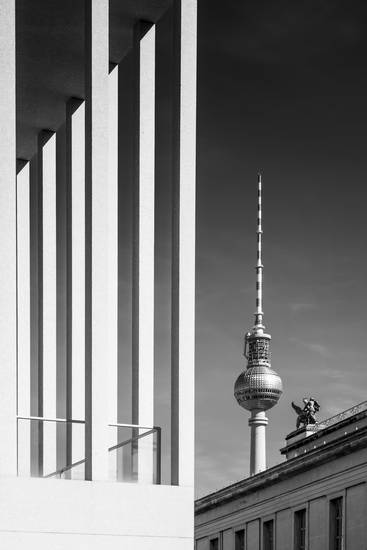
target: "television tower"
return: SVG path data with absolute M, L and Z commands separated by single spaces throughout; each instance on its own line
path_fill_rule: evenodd
M 257 253 L 256 276 L 256 300 L 255 323 L 251 331 L 245 335 L 244 355 L 247 360 L 247 367 L 238 377 L 234 386 L 234 395 L 240 406 L 251 412 L 249 423 L 251 431 L 250 475 L 254 475 L 266 469 L 266 445 L 265 430 L 268 423 L 265 411 L 276 405 L 282 393 L 282 381 L 278 374 L 271 368 L 270 359 L 270 345 L 271 335 L 265 333 L 265 327 L 263 323 L 262 298 L 262 283 L 263 275 L 262 252 L 262 190 L 261 175 L 258 174 L 258 206 L 257 229 Z

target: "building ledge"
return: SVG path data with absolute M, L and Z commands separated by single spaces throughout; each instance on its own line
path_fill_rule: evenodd
M 355 407 L 314 425 L 303 427 L 290 433 L 286 438 L 286 446 L 280 449 L 281 454 L 285 454 L 288 459 L 294 457 L 296 453 L 301 453 L 319 440 L 325 438 L 328 443 L 331 439 L 335 440 L 340 438 L 344 438 L 347 433 L 345 429 L 359 423 L 354 429 L 356 430 L 361 428 L 361 421 L 367 422 L 367 402 L 363 402 Z

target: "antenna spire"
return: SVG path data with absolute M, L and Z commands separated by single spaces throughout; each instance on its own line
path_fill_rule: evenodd
M 262 187 L 261 174 L 258 174 L 258 203 L 257 226 L 257 253 L 256 276 L 256 300 L 255 323 L 253 330 L 254 333 L 258 334 L 262 333 L 265 327 L 263 324 L 262 297 L 263 266 L 262 261 Z

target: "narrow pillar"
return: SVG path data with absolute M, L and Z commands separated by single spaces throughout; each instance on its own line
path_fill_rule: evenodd
M 135 28 L 136 71 L 135 82 L 137 87 L 136 110 L 138 124 L 135 154 L 134 211 L 133 273 L 133 423 L 149 427 L 154 424 L 154 228 L 155 184 L 155 25 L 151 26 L 143 36 L 146 25 L 142 23 Z M 151 483 L 153 478 L 153 447 L 151 435 L 148 439 L 141 439 L 137 445 L 138 461 L 136 467 L 139 481 Z
M 56 201 L 57 205 L 56 214 L 56 231 L 57 247 L 56 254 L 57 286 L 57 306 L 56 310 L 57 318 L 57 350 L 56 385 L 57 389 L 56 408 L 56 418 L 67 418 L 68 376 L 68 321 L 67 317 L 68 309 L 68 280 L 69 258 L 68 241 L 69 219 L 69 188 L 67 178 L 68 155 L 67 153 L 66 122 L 58 130 L 56 134 Z M 59 470 L 68 464 L 67 449 L 67 429 L 64 423 L 57 423 L 57 460 L 56 469 Z
M 86 73 L 85 78 L 85 155 L 86 211 L 86 274 L 85 278 L 86 290 L 85 302 L 86 342 L 85 354 L 86 366 L 86 402 L 85 407 L 86 419 L 86 478 L 102 480 L 108 477 L 108 397 L 108 381 L 106 375 L 106 367 L 109 363 L 108 350 L 106 346 L 109 337 L 108 292 L 108 209 L 109 203 L 107 187 L 108 173 L 108 70 L 109 66 L 108 51 L 108 40 L 109 4 L 108 0 L 85 0 Z
M 27 163 L 17 176 L 17 264 L 18 280 L 17 291 L 18 315 L 18 414 L 22 416 L 30 416 L 30 215 L 29 192 L 29 163 Z
M 42 311 L 42 298 L 43 294 L 42 286 L 42 189 L 40 172 L 42 161 L 39 157 L 39 146 L 37 152 L 30 161 L 30 290 L 30 392 L 30 415 L 43 417 L 43 364 L 42 343 L 43 333 L 42 324 L 43 320 Z M 43 423 L 35 420 L 30 422 L 31 434 L 31 475 L 35 477 L 43 475 L 42 459 L 43 435 Z
M 42 180 L 42 269 L 43 293 L 42 299 L 43 333 L 42 343 L 43 363 L 43 417 L 48 418 L 56 418 L 57 414 L 56 406 L 57 402 L 56 391 L 57 372 L 56 367 L 57 360 L 56 303 L 56 206 L 56 135 L 47 133 L 41 136 Z M 57 424 L 53 422 L 44 422 L 43 429 L 43 474 L 47 475 L 57 470 L 56 453 L 56 436 Z
M 86 244 L 85 215 L 86 186 L 85 181 L 85 104 L 73 99 L 69 105 L 68 122 L 69 129 L 70 167 L 70 194 L 71 222 L 69 243 L 70 251 L 69 288 L 69 306 L 68 310 L 69 328 L 68 348 L 69 358 L 69 371 L 70 381 L 68 385 L 68 417 L 77 420 L 83 420 L 85 416 L 85 296 L 85 272 L 86 268 L 85 253 Z M 72 464 L 85 458 L 85 451 L 83 427 L 81 424 L 73 424 L 68 427 L 70 446 L 69 456 Z
M 172 484 L 193 486 L 194 482 L 194 358 L 195 336 L 195 193 L 196 137 L 196 0 L 175 0 L 173 6 L 175 11 L 174 42 L 175 69 L 174 80 L 175 94 L 174 99 L 173 152 L 174 156 L 173 169 L 172 272 L 172 339 L 171 352 L 172 356 L 171 441 L 171 474 Z
M 120 283 L 118 289 L 118 376 L 117 423 L 132 422 L 132 379 L 133 375 L 132 358 L 132 283 L 133 273 L 132 264 L 133 252 L 132 248 L 133 218 L 133 187 L 136 182 L 135 171 L 134 152 L 136 148 L 135 130 L 136 122 L 136 109 L 132 108 L 137 95 L 136 88 L 133 77 L 133 65 L 136 58 L 133 48 L 124 58 L 118 66 L 118 176 L 119 180 L 118 199 L 118 233 L 119 243 L 118 266 L 118 276 Z M 131 446 L 126 445 L 114 453 L 110 460 L 117 459 L 117 480 L 122 481 L 131 481 L 133 464 Z M 116 431 L 116 441 L 121 442 L 132 436 L 132 431 L 119 427 Z
M 251 429 L 250 473 L 250 475 L 254 475 L 266 469 L 266 427 L 269 423 L 264 411 L 252 410 L 251 413 L 251 417 L 249 420 L 249 425 Z
M 108 161 L 108 199 L 109 203 L 108 208 L 109 212 L 108 235 L 108 275 L 109 279 L 108 286 L 109 298 L 109 325 L 111 329 L 109 332 L 109 345 L 108 343 L 110 361 L 109 368 L 109 420 L 114 423 L 117 421 L 117 409 L 118 375 L 117 371 L 118 309 L 118 80 L 119 82 L 118 73 L 119 69 L 116 65 L 108 76 L 109 98 L 108 110 L 109 118 L 109 133 L 108 138 L 109 142 Z M 117 428 L 113 438 L 117 441 Z
M 0 476 L 16 475 L 17 463 L 16 418 L 16 363 L 17 359 L 16 348 L 16 173 L 15 94 L 15 0 L 0 0 L 0 121 L 2 144 L 0 148 L 0 203 L 1 207 L 0 226 L 0 255 L 1 259 L 0 278 L 0 378 L 0 441 L 5 443 L 0 454 Z
M 30 193 L 29 188 L 30 184 L 29 163 L 27 163 L 17 175 L 17 307 L 18 323 L 17 338 L 18 360 L 18 402 L 17 411 L 19 416 L 30 417 L 30 298 Z M 26 420 L 18 420 L 18 476 L 30 476 L 30 422 Z
M 117 423 L 118 399 L 118 115 L 118 97 L 119 69 L 117 64 L 111 71 L 108 77 L 109 96 L 108 101 L 109 132 L 108 139 L 109 143 L 108 160 L 108 198 L 109 202 L 108 249 L 108 278 L 109 326 L 110 326 L 108 347 L 109 351 L 110 362 L 108 371 L 109 385 L 108 391 L 109 395 L 108 405 L 109 409 L 108 413 L 110 422 Z M 116 450 L 111 453 L 109 457 L 110 476 L 113 481 L 121 477 L 122 471 L 122 462 L 120 458 L 123 450 Z M 118 429 L 110 427 L 109 440 L 109 445 L 115 445 L 119 443 L 119 436 Z

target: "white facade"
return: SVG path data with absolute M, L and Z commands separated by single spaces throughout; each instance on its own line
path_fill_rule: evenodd
M 156 4 L 143 0 L 136 11 L 124 0 L 57 1 L 50 4 L 37 0 L 31 5 L 23 0 L 0 0 L 0 120 L 4 141 L 0 149 L 1 266 L 0 273 L 0 441 L 0 548 L 74 549 L 192 549 L 194 532 L 194 335 L 195 230 L 196 20 L 196 0 L 169 0 Z M 156 81 L 164 64 L 156 59 L 163 45 L 170 50 L 171 72 L 169 76 L 171 131 L 170 145 L 172 230 L 171 279 L 171 375 L 166 424 L 157 427 L 155 417 L 155 313 L 154 309 L 156 169 L 156 114 L 163 105 L 156 92 Z M 121 280 L 119 257 L 121 246 L 119 193 L 126 183 L 123 170 L 131 162 L 132 200 L 132 362 L 127 366 L 121 362 L 119 299 Z M 124 418 L 121 412 L 122 395 L 119 380 L 127 368 L 131 370 L 131 414 Z M 171 469 L 162 476 L 162 437 L 166 438 L 165 450 Z M 122 116 L 128 96 L 131 100 L 130 128 Z

